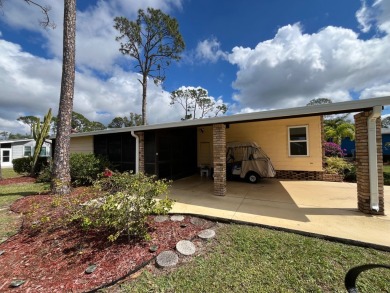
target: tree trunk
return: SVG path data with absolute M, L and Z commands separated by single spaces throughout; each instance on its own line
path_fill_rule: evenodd
M 52 187 L 53 194 L 66 195 L 70 193 L 70 167 L 69 163 L 70 159 L 70 145 L 71 123 L 73 103 L 75 72 L 75 45 L 76 23 L 76 0 L 64 0 L 63 56 L 63 60 L 60 98 L 57 127 L 57 133 L 55 145 L 53 168 Z
M 147 94 L 147 74 L 143 74 L 142 91 L 142 125 L 146 125 L 147 124 L 146 109 L 147 104 L 146 100 Z

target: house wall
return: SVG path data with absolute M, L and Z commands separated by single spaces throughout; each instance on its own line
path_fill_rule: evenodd
M 83 137 L 72 137 L 70 141 L 70 153 L 93 153 L 93 136 L 87 136 Z
M 15 159 L 24 157 L 24 147 L 25 145 L 29 145 L 33 146 L 35 145 L 35 141 L 30 141 L 32 142 L 16 142 L 12 144 L 12 159 Z
M 241 141 L 254 141 L 263 149 L 270 158 L 276 170 L 309 171 L 322 171 L 322 149 L 321 126 L 321 116 L 315 116 L 313 117 L 307 117 L 254 122 L 235 124 L 230 124 L 226 131 L 226 142 Z M 289 156 L 288 149 L 288 126 L 303 126 L 308 125 L 308 142 L 309 156 Z M 212 165 L 212 137 L 213 133 L 211 125 L 206 127 L 199 127 L 197 132 L 198 142 L 198 166 L 203 165 Z

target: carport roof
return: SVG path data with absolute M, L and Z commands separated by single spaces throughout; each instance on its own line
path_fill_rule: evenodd
M 390 105 L 390 96 L 382 97 L 351 101 L 302 107 L 265 111 L 234 115 L 192 120 L 159 124 L 148 125 L 120 128 L 115 128 L 89 132 L 77 133 L 73 133 L 70 137 L 77 137 L 125 132 L 135 131 L 136 132 L 163 129 L 185 127 L 190 127 L 203 126 L 215 124 L 243 123 L 246 122 L 266 120 L 285 119 L 289 118 L 311 116 L 332 114 L 357 112 L 371 109 L 376 106 L 381 106 Z

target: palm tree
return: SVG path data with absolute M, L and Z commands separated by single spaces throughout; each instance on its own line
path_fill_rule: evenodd
M 325 135 L 325 139 L 327 140 L 331 139 L 334 143 L 341 144 L 342 139 L 347 137 L 351 140 L 355 139 L 355 125 L 339 117 L 334 119 L 326 120 L 324 121 L 325 127 L 324 126 Z

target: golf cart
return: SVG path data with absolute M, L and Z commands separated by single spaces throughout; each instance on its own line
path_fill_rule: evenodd
M 226 162 L 227 178 L 229 180 L 237 179 L 239 178 L 244 179 L 251 183 L 256 183 L 263 177 L 274 177 L 276 174 L 275 170 L 269 158 L 263 150 L 254 142 L 232 142 L 227 144 Z

